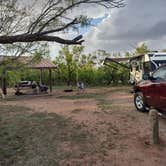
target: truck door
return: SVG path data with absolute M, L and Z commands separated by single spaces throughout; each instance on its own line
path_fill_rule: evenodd
M 145 86 L 144 84 L 145 89 L 144 94 L 146 101 L 149 106 L 152 106 L 156 108 L 158 104 L 156 103 L 160 102 L 158 100 L 158 93 L 157 95 L 159 83 L 155 81 L 151 81 L 147 80 Z
M 155 97 L 157 100 L 156 107 L 159 109 L 165 110 L 166 112 L 166 66 L 165 66 L 158 68 L 158 69 L 155 73 L 154 71 L 153 77 L 155 80 L 154 89 L 155 87 Z
M 166 81 L 162 81 L 160 85 L 159 91 L 160 95 L 159 96 L 159 109 L 161 109 L 166 111 Z

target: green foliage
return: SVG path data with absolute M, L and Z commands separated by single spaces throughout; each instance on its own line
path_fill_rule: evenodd
M 102 65 L 103 62 L 105 58 L 110 56 L 112 56 L 103 50 L 100 50 L 93 53 L 87 55 L 83 54 L 84 47 L 80 46 L 73 46 L 71 47 L 67 46 L 63 46 L 59 54 L 56 58 L 54 62 L 54 63 L 58 65 L 58 70 L 54 76 L 55 82 L 61 84 L 76 84 L 76 82 L 82 81 L 87 85 L 92 85 L 90 86 L 97 85 L 102 85 L 117 84 L 121 83 L 122 84 L 127 84 L 128 80 L 128 70 L 124 69 L 123 67 L 115 66 L 118 70 L 116 70 L 113 68 L 107 67 Z
M 108 66 L 102 65 L 103 62 L 106 57 L 112 57 L 117 55 L 112 55 L 108 53 L 103 50 L 100 50 L 93 53 L 87 55 L 83 53 L 85 47 L 81 46 L 63 46 L 58 55 L 53 62 L 58 66 L 58 69 L 53 71 L 52 78 L 53 85 L 76 85 L 77 83 L 78 82 L 83 81 L 85 84 L 85 86 L 93 86 L 106 85 L 115 84 L 113 85 L 122 84 L 126 84 L 128 83 L 129 75 L 129 71 L 126 69 L 122 67 L 115 64 L 114 64 L 113 68 Z M 20 66 L 18 70 L 11 70 L 7 72 L 7 76 L 8 84 L 10 87 L 15 85 L 18 81 L 25 80 L 31 81 L 35 80 L 36 81 L 40 81 L 40 71 L 38 70 L 31 70 Z M 43 72 L 43 83 L 48 85 L 49 83 L 49 73 L 46 69 Z M 38 61 L 43 56 L 42 51 L 44 50 L 40 50 L 34 54 L 34 61 Z M 119 53 L 118 56 L 122 56 Z M 48 54 L 44 54 L 44 56 L 46 55 Z
M 149 53 L 150 51 L 150 50 L 146 44 L 144 43 L 141 44 L 141 45 L 136 48 L 135 53 L 136 55 Z
M 20 72 L 14 71 L 8 71 L 8 75 L 7 76 L 8 82 L 10 87 L 15 85 L 15 84 L 21 80 L 21 76 Z
M 166 52 L 166 49 L 163 49 L 162 52 Z
M 5 77 L 7 78 L 8 86 L 11 87 L 12 87 L 17 83 L 22 80 L 34 81 L 32 80 L 39 81 L 40 79 L 40 74 L 38 70 L 31 70 L 26 68 L 25 64 L 20 63 L 16 56 L 12 59 L 10 58 L 6 58 L 4 62 L 0 65 L 0 83 L 3 77 Z M 40 61 L 42 57 L 46 58 L 50 58 L 49 55 L 49 51 L 48 46 L 47 44 L 43 44 L 42 47 L 38 47 L 38 51 L 37 49 L 32 56 L 32 60 L 31 61 L 32 63 L 36 63 Z M 45 73 L 44 81 L 47 85 L 48 83 L 48 73 L 47 71 L 43 72 Z M 7 70 L 7 74 L 5 75 L 3 74 L 3 70 Z M 1 82 L 0 84 L 1 86 Z
M 70 85 L 72 84 L 73 80 L 75 80 L 76 71 L 77 69 L 77 65 L 75 61 L 74 60 L 74 55 L 78 55 L 77 54 L 73 54 L 76 52 L 76 53 L 80 50 L 78 49 L 76 50 L 75 48 L 75 51 L 73 47 L 73 51 L 74 53 L 72 53 L 72 52 L 69 47 L 70 46 L 65 45 L 67 46 L 62 47 L 61 51 L 59 53 L 60 55 L 59 59 L 60 57 L 59 61 L 60 63 L 59 67 L 61 66 L 63 67 L 61 72 L 59 73 L 62 74 L 62 71 L 67 74 L 65 78 L 66 78 L 67 84 Z

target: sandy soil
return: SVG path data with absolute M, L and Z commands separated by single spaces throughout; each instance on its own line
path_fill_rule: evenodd
M 80 165 L 117 166 L 166 166 L 166 120 L 161 118 L 160 121 L 160 145 L 152 145 L 150 137 L 151 137 L 149 121 L 147 113 L 141 113 L 136 111 L 133 103 L 133 99 L 132 94 L 129 93 L 129 88 L 94 88 L 92 89 L 87 89 L 84 94 L 75 94 L 78 92 L 65 93 L 60 90 L 55 91 L 52 96 L 38 97 L 30 97 L 20 98 L 20 100 L 6 101 L 0 102 L 0 104 L 14 105 L 25 106 L 30 108 L 34 111 L 41 112 L 52 112 L 64 115 L 71 118 L 78 123 L 82 123 L 86 125 L 89 131 L 95 135 L 98 141 L 97 140 L 96 144 L 101 144 L 101 150 L 103 150 L 104 156 L 97 155 L 91 156 L 87 156 L 83 158 L 82 164 L 77 164 L 81 161 L 68 161 L 68 163 L 63 163 L 63 165 Z M 91 98 L 80 98 L 81 95 L 86 95 L 89 94 L 98 94 Z M 89 158 L 93 159 L 95 164 L 88 164 Z M 70 96 L 75 96 L 75 99 L 70 99 Z

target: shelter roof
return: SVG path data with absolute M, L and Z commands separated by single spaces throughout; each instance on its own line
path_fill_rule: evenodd
M 18 57 L 10 56 L 0 56 L 0 63 L 1 63 L 8 60 L 11 61 L 18 63 L 21 63 L 29 68 L 36 69 L 55 69 L 57 68 L 57 64 L 56 66 L 52 61 L 47 58 L 44 58 L 36 59 L 31 56 L 22 56 Z

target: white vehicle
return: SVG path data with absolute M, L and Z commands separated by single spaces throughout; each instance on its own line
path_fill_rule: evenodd
M 144 80 L 148 79 L 149 74 L 150 74 L 159 67 L 165 64 L 166 64 L 166 53 L 161 52 L 154 52 L 146 54 L 145 54 L 132 57 L 120 58 L 106 58 L 104 62 L 105 65 L 111 64 L 111 63 L 115 63 L 127 68 L 130 70 L 130 78 L 129 82 L 132 84 L 134 84 L 142 80 Z M 121 63 L 119 62 L 125 62 L 125 65 Z M 110 66 L 112 65 L 108 65 Z

